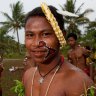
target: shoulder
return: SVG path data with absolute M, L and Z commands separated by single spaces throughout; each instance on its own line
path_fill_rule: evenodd
M 73 78 L 72 80 L 79 80 L 79 82 L 81 78 L 81 80 L 90 81 L 91 81 L 90 77 L 85 74 L 87 73 L 83 72 L 83 71 L 72 64 L 66 61 L 65 62 L 62 67 L 64 68 L 62 68 L 64 72 L 65 73 L 71 77 L 69 77 L 70 79 Z
M 73 96 L 73 94 L 77 94 L 76 96 L 80 96 L 80 95 L 85 93 L 85 88 L 87 90 L 89 88 L 94 85 L 93 81 L 86 74 L 82 72 L 78 72 L 76 71 L 70 79 L 71 80 L 68 86 L 69 86 L 68 92 L 67 90 L 68 94 L 70 94 L 69 96 Z M 72 90 L 70 91 L 70 90 Z M 73 86 L 74 86 L 74 87 Z M 72 92 L 71 92 L 72 91 Z
M 66 79 L 64 76 L 64 80 L 65 84 L 64 86 L 66 86 L 66 94 L 68 94 L 68 96 L 75 96 L 75 94 L 78 94 L 76 96 L 79 96 L 84 93 L 84 89 L 86 88 L 87 89 L 94 84 L 92 80 L 89 78 L 91 77 L 89 77 L 80 69 L 76 67 L 75 66 L 68 63 L 65 65 L 67 66 L 66 71 L 66 75 L 65 73 L 66 77 Z
M 87 51 L 87 49 L 83 46 L 79 46 L 77 47 L 83 51 Z
M 80 50 L 83 50 L 85 48 L 79 45 L 77 45 L 76 48 Z
M 88 53 L 90 51 L 85 48 L 86 47 L 81 46 L 77 46 L 77 50 L 78 50 L 84 54 Z

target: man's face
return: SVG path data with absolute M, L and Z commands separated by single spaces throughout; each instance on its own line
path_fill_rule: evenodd
M 32 59 L 37 63 L 43 63 L 47 60 L 53 59 L 51 58 L 55 56 L 58 54 L 59 48 L 59 42 L 51 26 L 47 20 L 46 18 L 38 16 L 34 16 L 36 17 L 30 17 L 26 23 L 25 28 L 25 44 L 28 51 Z
M 73 37 L 69 37 L 67 43 L 68 41 L 68 44 L 72 47 L 74 47 L 76 43 L 76 41 Z

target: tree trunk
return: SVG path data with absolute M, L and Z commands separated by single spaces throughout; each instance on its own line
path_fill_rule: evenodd
M 18 44 L 17 42 L 18 49 L 18 53 L 22 54 L 21 53 L 20 46 L 19 36 L 18 29 L 16 29 L 17 35 Z

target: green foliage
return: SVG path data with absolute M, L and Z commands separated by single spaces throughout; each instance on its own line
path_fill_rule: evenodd
M 19 95 L 17 96 L 24 96 L 24 91 L 25 93 L 24 88 L 24 87 L 21 81 L 17 80 L 14 80 L 16 84 L 15 86 L 10 89 L 15 93 Z
M 96 30 L 94 29 L 89 29 L 91 30 L 87 30 L 87 33 L 83 35 L 80 39 L 80 42 L 82 42 L 84 46 L 89 46 L 93 49 L 96 50 Z
M 1 22 L 0 23 L 3 27 L 7 29 L 7 31 L 6 29 L 7 33 L 13 31 L 13 33 L 17 33 L 17 38 L 18 42 L 16 43 L 17 45 L 18 52 L 21 53 L 20 45 L 19 36 L 19 29 L 23 28 L 24 26 L 24 21 L 25 15 L 23 9 L 23 4 L 19 1 L 15 4 L 11 4 L 10 6 L 12 15 L 10 16 L 8 13 L 2 12 L 2 15 L 7 19 L 5 21 Z
M 75 8 L 73 0 L 67 0 L 66 3 L 65 7 L 67 11 L 74 13 L 74 10 Z
M 86 37 L 85 38 L 88 44 L 89 42 L 90 46 L 92 46 L 96 51 L 96 26 L 94 25 L 92 26 L 91 24 L 91 27 L 89 23 L 89 26 L 86 32 Z M 93 25 L 93 22 L 92 23 Z M 96 25 L 96 22 L 95 23 Z M 90 27 L 90 28 L 89 29 L 89 27 Z M 90 38 L 90 39 L 89 40 L 89 38 Z
M 85 93 L 79 96 L 95 96 L 96 92 L 95 94 L 96 90 L 96 87 L 93 86 L 89 87 L 91 88 L 85 89 Z
M 65 47 L 61 49 L 61 53 L 65 56 L 63 57 L 67 57 L 67 53 L 69 49 L 69 46 L 67 45 L 65 46 L 63 46 Z
M 91 86 L 89 90 L 89 96 L 94 96 L 95 94 L 95 90 L 93 89 L 96 89 L 95 87 Z
M 77 0 L 66 0 L 66 2 L 62 7 L 61 5 L 62 10 L 65 10 L 78 15 L 80 17 L 74 18 L 76 17 L 65 16 L 65 19 L 64 20 L 66 24 L 66 29 L 68 34 L 69 33 L 73 32 L 77 34 L 79 38 L 81 34 L 81 29 L 79 29 L 80 26 L 86 24 L 87 24 L 91 21 L 86 17 L 84 16 L 89 14 L 87 13 L 90 13 L 94 11 L 91 9 L 87 9 L 83 12 L 84 13 L 80 12 L 82 7 L 84 4 L 83 2 L 78 8 L 76 8 L 76 4 Z

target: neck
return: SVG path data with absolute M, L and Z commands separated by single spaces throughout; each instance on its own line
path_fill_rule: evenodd
M 50 64 L 40 64 L 38 65 L 40 73 L 43 74 L 47 73 L 47 72 L 53 68 L 58 64 L 60 63 L 60 58 L 61 60 L 60 56 L 56 56 L 54 59 L 54 60 L 51 61 Z
M 74 49 L 78 46 L 76 44 L 71 47 L 73 49 Z

